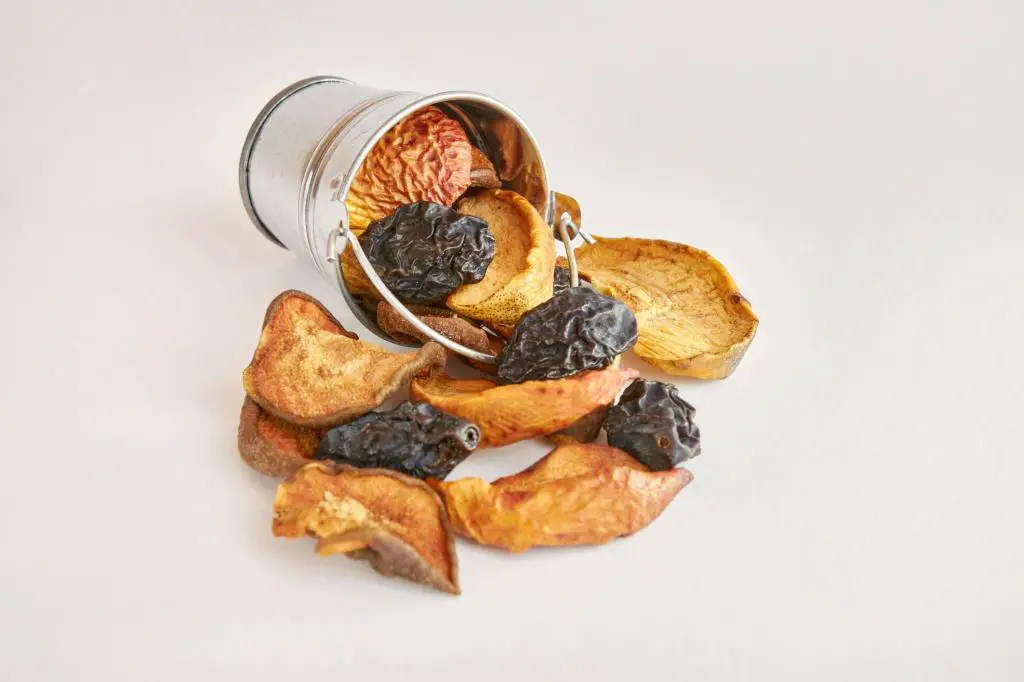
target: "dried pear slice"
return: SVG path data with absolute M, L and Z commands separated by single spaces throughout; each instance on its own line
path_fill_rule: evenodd
M 369 412 L 409 383 L 412 377 L 443 367 L 446 359 L 444 349 L 436 343 L 427 343 L 417 351 L 397 354 L 375 345 L 356 340 L 313 298 L 300 292 L 286 291 L 273 300 L 268 309 L 260 339 L 251 363 L 243 372 L 243 384 L 249 397 L 271 414 L 294 424 L 312 427 L 329 427 Z
M 423 306 L 409 305 L 409 310 L 428 326 L 452 341 L 481 352 L 490 353 L 491 347 L 488 334 L 482 329 L 448 310 Z M 376 315 L 378 324 L 386 334 L 402 342 L 418 341 L 425 342 L 429 339 L 400 315 L 391 304 L 382 301 L 378 304 Z
M 557 432 L 575 423 L 599 407 L 609 405 L 625 385 L 638 375 L 636 370 L 613 367 L 586 372 L 563 379 L 525 382 L 500 386 L 486 379 L 456 379 L 440 374 L 414 379 L 409 390 L 412 400 L 426 402 L 444 412 L 461 417 L 477 425 L 481 431 L 481 447 L 494 447 Z
M 415 112 L 398 123 L 375 144 L 359 169 L 346 198 L 350 227 L 358 232 L 374 221 L 388 216 L 401 206 L 421 201 L 428 201 L 449 206 L 469 187 L 471 181 L 472 147 L 462 126 L 435 107 L 431 106 Z
M 471 148 L 471 161 L 470 184 L 470 188 L 497 188 L 501 187 L 501 181 L 497 174 L 494 166 L 489 159 L 482 151 L 475 147 Z
M 551 231 L 537 211 L 525 198 L 511 191 L 495 189 L 481 191 L 461 199 L 455 208 L 461 213 L 477 216 L 485 220 L 496 239 L 496 254 L 481 282 L 463 285 L 448 297 L 446 306 L 462 315 L 496 325 L 514 325 L 524 313 L 552 296 L 553 290 L 555 247 Z
M 277 478 L 285 478 L 310 462 L 323 434 L 323 430 L 295 425 L 273 416 L 261 408 L 251 399 L 246 396 L 241 410 L 238 434 L 238 445 L 241 458 L 252 468 L 262 474 Z
M 584 245 L 575 251 L 579 267 L 598 291 L 624 301 L 635 313 L 639 324 L 639 339 L 633 350 L 642 359 L 670 374 L 707 379 L 720 379 L 729 376 L 739 363 L 756 332 L 759 320 L 723 265 L 706 252 L 689 246 L 668 241 L 633 238 L 599 238 L 594 245 Z
M 387 469 L 363 469 L 327 462 L 316 462 L 304 466 L 278 487 L 274 505 L 273 534 L 278 537 L 295 538 L 310 535 L 318 539 L 317 550 L 322 556 L 341 553 L 354 558 L 367 559 L 375 570 L 384 575 L 404 578 L 448 593 L 459 594 L 458 565 L 452 529 L 443 503 L 433 489 L 424 482 Z
M 681 468 L 654 473 L 621 450 L 601 444 L 571 444 L 560 446 L 529 468 L 517 474 L 488 483 L 478 478 L 433 483 L 444 499 L 455 532 L 479 543 L 518 552 L 537 546 L 588 545 L 601 544 L 643 529 L 657 518 L 680 490 L 692 480 L 692 473 Z

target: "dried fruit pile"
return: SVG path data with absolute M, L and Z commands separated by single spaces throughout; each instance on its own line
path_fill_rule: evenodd
M 753 338 L 758 320 L 725 269 L 706 252 L 671 242 L 633 238 L 599 240 L 576 250 L 582 286 L 572 288 L 565 265 L 556 261 L 554 235 L 529 200 L 500 186 L 504 177 L 457 123 L 432 106 L 408 117 L 381 139 L 365 161 L 346 200 L 351 224 L 375 270 L 391 290 L 426 325 L 456 342 L 498 356 L 497 365 L 472 364 L 488 378 L 456 379 L 444 373 L 449 357 L 441 345 L 427 340 L 418 351 L 399 353 L 357 339 L 316 300 L 299 291 L 285 291 L 269 305 L 253 359 L 242 375 L 246 394 L 237 435 L 242 460 L 261 473 L 281 479 L 274 504 L 273 534 L 283 537 L 315 536 L 317 552 L 367 559 L 377 571 L 459 594 L 455 534 L 515 553 L 537 546 L 599 544 L 634 533 L 652 523 L 693 476 L 679 465 L 702 451 L 693 409 L 672 384 L 639 378 L 638 371 L 620 367 L 619 357 L 628 350 L 671 375 L 720 379 L 732 373 Z M 544 436 L 558 446 L 527 470 L 488 483 L 478 478 L 446 479 L 473 451 Z M 341 262 L 348 288 L 375 312 L 380 327 L 398 342 L 425 341 L 424 335 L 379 297 L 348 250 Z M 407 392 L 410 400 L 386 410 L 382 404 Z M 608 445 L 595 442 L 604 430 Z

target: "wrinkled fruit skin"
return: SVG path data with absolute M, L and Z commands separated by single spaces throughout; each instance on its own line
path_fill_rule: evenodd
M 478 446 L 481 436 L 479 428 L 465 420 L 439 411 L 428 404 L 406 402 L 388 412 L 372 412 L 328 431 L 320 442 L 313 457 L 318 460 L 328 460 L 361 468 L 387 468 L 418 478 L 443 479 Z
M 637 379 L 625 390 L 618 404 L 608 410 L 604 423 L 609 445 L 624 450 L 654 471 L 667 470 L 700 454 L 700 432 L 694 420 L 695 409 L 680 397 L 675 386 L 662 382 Z
M 569 288 L 529 311 L 520 319 L 498 358 L 498 376 L 507 382 L 518 383 L 529 380 L 554 379 L 608 366 L 618 356 L 636 343 L 638 334 L 637 321 L 633 313 L 624 303 L 584 287 Z
M 420 202 L 403 206 L 386 218 L 373 222 L 360 237 L 360 243 L 374 268 L 387 286 L 400 300 L 410 303 L 430 303 L 443 299 L 464 283 L 481 281 L 494 257 L 496 241 L 486 222 L 477 217 L 463 215 L 448 207 L 428 202 Z
M 562 292 L 571 288 L 571 281 L 569 268 L 562 266 L 556 266 L 554 272 L 554 281 L 553 294 L 557 295 Z M 581 277 L 580 280 L 580 287 L 592 288 L 592 285 Z

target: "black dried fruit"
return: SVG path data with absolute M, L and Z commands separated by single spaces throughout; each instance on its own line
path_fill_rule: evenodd
M 556 266 L 554 272 L 554 286 L 553 293 L 556 295 L 572 287 L 569 268 L 562 266 Z M 579 286 L 592 288 L 591 284 L 581 277 L 579 281 Z
M 608 444 L 623 450 L 655 471 L 667 470 L 700 454 L 700 432 L 694 420 L 695 409 L 680 397 L 674 385 L 656 381 L 636 379 L 623 393 L 617 405 L 610 408 L 605 418 L 604 427 L 607 433 Z
M 387 286 L 400 300 L 410 303 L 431 303 L 443 299 L 464 283 L 481 281 L 495 254 L 496 240 L 485 221 L 477 217 L 464 215 L 442 205 L 428 202 L 419 202 L 402 206 L 389 216 L 370 224 L 360 238 L 360 243 L 375 270 Z
M 321 440 L 313 457 L 319 460 L 329 460 L 362 468 L 388 468 L 414 477 L 443 479 L 478 446 L 481 436 L 479 428 L 470 422 L 437 410 L 427 403 L 405 402 L 390 411 L 372 412 L 329 430 Z
M 498 376 L 508 382 L 517 383 L 529 380 L 554 379 L 572 375 L 585 370 L 603 368 L 637 342 L 638 326 L 634 313 L 623 303 L 585 287 L 567 289 L 524 314 L 516 325 L 498 357 Z

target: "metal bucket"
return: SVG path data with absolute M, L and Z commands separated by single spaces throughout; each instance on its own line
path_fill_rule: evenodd
M 349 224 L 344 201 L 359 168 L 376 142 L 404 117 L 432 104 L 463 125 L 471 141 L 491 159 L 505 187 L 525 196 L 557 232 L 565 247 L 573 285 L 579 283 L 571 239 L 578 234 L 590 242 L 590 237 L 578 227 L 579 216 L 572 199 L 549 190 L 547 170 L 534 137 L 518 115 L 502 103 L 480 93 L 455 91 L 429 95 L 369 88 L 338 77 L 322 76 L 299 81 L 274 96 L 256 118 L 244 143 L 239 166 L 239 184 L 244 206 L 255 225 L 273 242 L 307 258 L 325 278 L 338 286 L 356 317 L 381 337 L 393 342 L 351 294 L 341 271 L 341 253 L 348 246 L 380 295 L 419 331 L 456 353 L 483 362 L 495 362 L 494 356 L 459 345 L 422 323 L 386 287 L 371 266 Z

